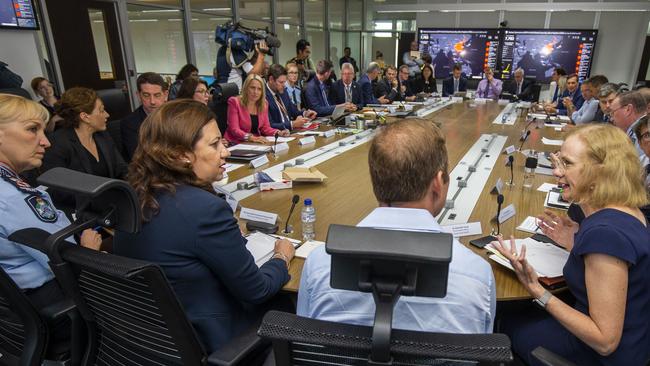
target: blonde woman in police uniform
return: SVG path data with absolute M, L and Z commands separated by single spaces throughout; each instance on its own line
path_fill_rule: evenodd
M 20 229 L 35 227 L 53 233 L 71 224 L 66 216 L 52 205 L 49 195 L 43 190 L 32 187 L 21 178 L 20 173 L 41 166 L 45 150 L 50 144 L 43 131 L 49 116 L 47 110 L 39 104 L 21 97 L 7 94 L 0 94 L 0 266 L 27 295 L 38 310 L 64 297 L 47 263 L 48 259 L 46 255 L 32 248 L 9 241 L 8 236 Z M 96 231 L 86 230 L 81 235 L 81 245 L 98 250 L 102 238 Z

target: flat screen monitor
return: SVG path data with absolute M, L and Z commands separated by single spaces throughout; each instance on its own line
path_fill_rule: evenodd
M 38 29 L 38 23 L 36 13 L 32 0 L 0 0 L 0 28 L 27 29 L 33 30 Z
M 497 65 L 499 42 L 499 34 L 497 29 L 450 29 L 428 28 L 418 28 L 418 37 L 420 54 L 429 54 L 432 58 L 432 63 L 435 67 L 435 78 L 446 78 L 450 75 L 455 64 L 460 65 L 466 77 L 478 79 L 482 78 L 484 67 L 489 66 L 495 69 Z
M 526 29 L 504 29 L 502 33 L 500 63 L 501 79 L 506 80 L 512 78 L 513 72 L 518 68 L 523 68 L 526 77 L 535 77 L 537 81 L 548 83 L 555 67 L 563 67 L 568 74 L 577 73 L 580 82 L 589 77 L 592 64 L 597 34 L 597 30 L 556 30 L 548 29 L 544 30 Z

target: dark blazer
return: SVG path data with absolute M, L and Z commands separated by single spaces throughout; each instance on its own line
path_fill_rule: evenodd
M 450 76 L 450 77 L 444 80 L 443 81 L 443 96 L 453 96 L 454 92 L 454 85 L 453 76 Z M 459 86 L 458 91 L 461 92 L 465 92 L 467 89 L 467 79 L 462 76 L 461 76 L 459 80 Z
M 584 99 L 581 93 L 580 86 L 579 84 L 572 96 L 567 88 L 558 99 L 557 106 L 557 114 L 562 115 L 567 115 L 567 110 L 562 101 L 566 97 L 571 97 L 573 103 L 575 107 L 575 110 L 579 110 L 584 102 Z
M 142 106 L 141 106 L 123 119 L 120 124 L 122 142 L 126 156 L 125 157 L 128 162 L 130 162 L 137 147 L 139 142 L 139 130 L 142 123 L 147 116 Z
M 319 117 L 331 115 L 334 111 L 336 105 L 329 105 L 329 101 L 323 97 L 320 87 L 320 82 L 316 76 L 315 76 L 305 85 L 304 89 L 306 101 L 305 101 L 309 108 L 317 112 L 317 114 Z M 325 90 L 326 98 L 328 93 L 328 88 L 325 84 Z
M 281 111 L 276 102 L 276 101 L 269 88 L 267 87 L 265 95 L 266 95 L 266 99 L 269 106 L 269 114 L 268 114 L 271 127 L 280 130 L 288 129 L 292 130 L 291 121 L 297 117 L 302 115 L 302 113 L 292 102 L 287 93 L 280 94 L 280 97 L 288 113 L 290 121 L 283 121 Z
M 377 82 L 374 92 L 375 97 L 379 98 L 383 96 L 391 102 L 395 100 L 399 100 L 399 92 L 392 87 L 386 79 L 384 79 Z
M 525 101 L 531 101 L 533 96 L 533 87 L 534 83 L 530 80 L 523 78 L 522 84 L 521 93 L 517 93 L 517 82 L 513 79 L 508 82 L 504 85 L 503 91 L 517 96 L 520 100 Z
M 345 103 L 345 88 L 344 84 L 342 80 L 339 80 L 333 84 L 330 90 L 330 94 L 329 95 L 331 103 L 335 105 Z M 361 109 L 365 105 L 364 102 L 361 88 L 356 81 L 352 81 L 351 86 L 352 97 L 352 101 L 357 107 L 357 109 Z
M 361 89 L 363 100 L 364 106 L 368 104 L 379 104 L 378 100 L 374 97 L 372 81 L 369 78 L 367 74 L 363 74 L 359 80 L 358 84 Z
M 41 168 L 41 173 L 56 167 L 62 167 L 89 174 L 93 174 L 91 163 L 85 150 L 73 128 L 59 128 L 51 137 L 51 147 L 47 149 L 43 159 L 43 164 Z M 96 132 L 93 137 L 99 151 L 105 160 L 108 168 L 109 178 L 124 179 L 127 173 L 127 165 L 120 154 L 108 132 L 105 131 L 101 132 Z M 62 210 L 68 214 L 75 209 L 75 197 L 71 194 L 59 192 L 50 188 L 49 192 L 56 207 Z
M 161 267 L 209 354 L 218 349 L 233 337 L 251 325 L 256 318 L 261 318 L 263 311 L 258 305 L 264 303 L 276 294 L 289 279 L 286 264 L 280 259 L 271 259 L 258 269 L 252 256 L 245 246 L 247 240 L 242 237 L 238 224 L 230 207 L 224 199 L 196 187 L 181 185 L 176 188 L 175 194 L 163 193 L 156 196 L 160 208 L 159 213 L 143 225 L 139 233 L 135 234 L 116 232 L 113 243 L 113 249 L 115 254 L 156 263 Z
M 427 85 L 421 75 L 411 82 L 411 86 L 413 94 L 424 93 L 430 93 L 437 92 L 437 82 L 435 78 L 430 79 Z

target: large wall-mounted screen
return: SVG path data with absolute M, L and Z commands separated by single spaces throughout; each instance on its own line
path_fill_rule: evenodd
M 0 0 L 0 28 L 25 29 L 29 29 L 31 30 L 38 29 L 38 23 L 32 0 Z
M 506 29 L 502 31 L 500 62 L 499 66 L 501 73 L 500 77 L 504 80 L 511 78 L 514 70 L 522 67 L 526 76 L 535 77 L 537 81 L 544 82 L 549 81 L 555 67 L 563 67 L 569 74 L 576 73 L 580 82 L 589 77 L 592 64 L 597 34 L 597 30 L 544 30 L 522 29 Z
M 496 69 L 497 64 L 499 45 L 499 34 L 497 29 L 453 29 L 419 28 L 418 33 L 419 50 L 421 54 L 429 54 L 432 58 L 432 63 L 435 67 L 435 78 L 445 78 L 449 76 L 455 64 L 459 64 L 464 74 L 470 78 L 481 78 L 486 65 Z

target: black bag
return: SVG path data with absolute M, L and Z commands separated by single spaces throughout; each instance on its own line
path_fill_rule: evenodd
M 22 77 L 21 77 L 7 68 L 7 64 L 1 61 L 0 62 L 0 89 L 15 88 L 20 88 L 23 81 Z

